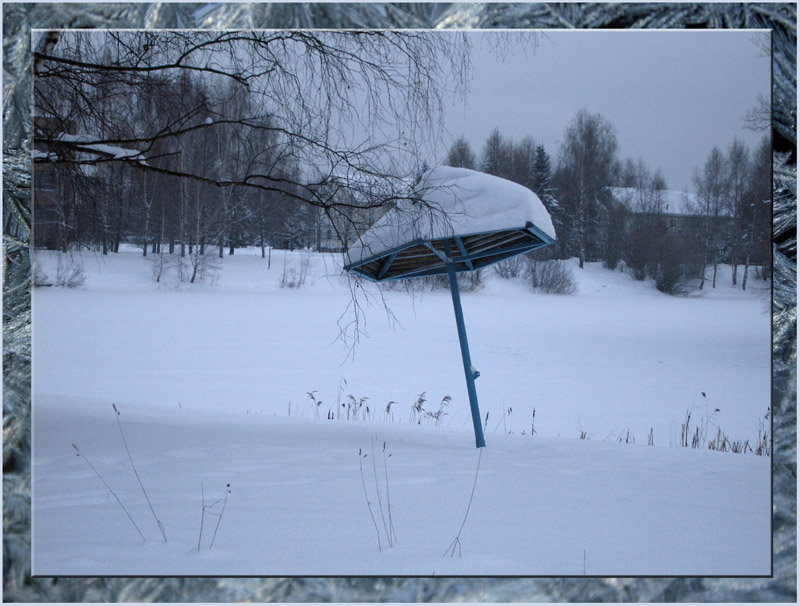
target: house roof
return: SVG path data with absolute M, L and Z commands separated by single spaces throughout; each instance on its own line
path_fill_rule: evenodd
M 135 160 L 146 166 L 145 158 L 139 150 L 98 143 L 93 143 L 96 139 L 89 135 L 83 134 L 66 134 L 62 133 L 57 138 L 58 141 L 62 141 L 73 144 L 79 149 L 83 151 L 102 156 L 111 157 L 115 159 L 126 159 Z
M 665 214 L 690 216 L 699 214 L 699 204 L 697 195 L 693 193 L 674 190 L 643 190 L 636 188 L 609 187 L 608 190 L 616 201 L 623 205 L 627 210 L 633 213 L 647 213 L 658 212 Z

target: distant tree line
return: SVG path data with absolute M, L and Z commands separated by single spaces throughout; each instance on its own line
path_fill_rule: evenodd
M 81 150 L 60 150 L 57 142 L 45 147 L 77 162 L 38 166 L 37 177 L 45 180 L 49 171 L 60 170 L 60 179 L 68 181 L 75 195 L 56 197 L 62 247 L 78 244 L 98 246 L 104 253 L 118 251 L 121 242 L 140 244 L 144 255 L 163 251 L 184 255 L 212 248 L 220 255 L 246 243 L 260 244 L 281 239 L 291 242 L 295 234 L 291 226 L 298 212 L 290 202 L 300 180 L 297 163 L 281 150 L 277 135 L 271 129 L 247 128 L 237 121 L 238 116 L 250 114 L 251 99 L 237 82 L 222 83 L 212 94 L 197 79 L 184 74 L 179 79 L 148 78 L 146 94 L 142 94 L 124 120 L 112 120 L 126 96 L 114 94 L 113 83 L 97 85 L 97 98 L 92 100 L 93 111 L 109 116 L 109 130 L 101 136 L 116 139 L 131 139 L 148 124 L 181 125 L 181 132 L 169 137 L 153 138 L 146 161 L 151 170 L 141 170 L 127 162 L 112 161 L 127 148 L 108 146 L 112 159 L 96 158 Z M 212 181 L 231 178 L 254 170 L 268 172 L 276 183 L 282 178 L 282 186 L 269 189 L 248 188 L 235 184 L 222 188 Z M 37 131 L 59 128 L 50 136 L 57 138 L 60 132 L 77 130 L 75 125 L 51 125 L 45 117 L 36 120 Z M 206 177 L 200 180 L 180 176 L 190 170 Z M 269 116 L 262 116 L 265 125 L 269 125 Z
M 34 43 L 34 243 L 51 247 L 90 246 L 109 254 L 126 242 L 140 246 L 143 255 L 177 255 L 190 261 L 192 280 L 211 251 L 218 258 L 244 246 L 326 249 L 345 247 L 387 208 L 410 196 L 408 175 L 420 174 L 433 150 L 426 146 L 442 124 L 442 81 L 463 82 L 469 47 L 462 37 L 410 32 L 108 32 L 39 32 Z M 745 288 L 750 266 L 769 262 L 770 147 L 767 141 L 751 152 L 738 139 L 724 152 L 714 146 L 704 167 L 696 172 L 691 225 L 670 229 L 664 177 L 640 161 L 619 158 L 616 128 L 602 115 L 580 111 L 565 130 L 564 141 L 555 158 L 530 136 L 512 142 L 495 129 L 477 155 L 464 136 L 453 143 L 443 163 L 481 170 L 516 182 L 538 193 L 551 215 L 559 241 L 538 254 L 552 257 L 604 262 L 609 268 L 625 267 L 636 279 L 654 278 L 662 290 L 673 290 L 682 278 L 695 276 L 716 286 L 719 263 L 730 263 Z M 614 187 L 635 191 L 633 203 L 619 204 Z M 404 125 L 394 139 L 384 132 L 391 123 Z
M 750 268 L 758 264 L 764 277 L 769 267 L 771 214 L 771 146 L 766 137 L 756 150 L 750 151 L 736 138 L 725 153 L 714 145 L 704 166 L 694 174 L 695 193 L 686 192 L 676 209 L 676 192 L 670 192 L 661 171 L 649 168 L 643 161 L 619 158 L 616 129 L 603 115 L 580 111 L 565 130 L 564 141 L 554 162 L 544 145 L 527 136 L 516 142 L 503 136 L 497 128 L 492 132 L 477 155 L 463 135 L 452 144 L 443 163 L 478 170 L 514 181 L 536 192 L 552 216 L 558 243 L 531 255 L 563 259 L 576 257 L 581 268 L 586 261 L 603 262 L 609 269 L 624 268 L 637 280 L 653 278 L 658 288 L 666 292 L 677 292 L 686 278 L 699 278 L 700 289 L 705 287 L 709 270 L 712 288 L 717 286 L 717 265 L 728 262 L 732 267 L 733 284 L 745 288 Z

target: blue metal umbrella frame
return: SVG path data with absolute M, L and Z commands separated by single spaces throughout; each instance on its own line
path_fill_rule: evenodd
M 417 239 L 345 266 L 345 270 L 374 282 L 448 274 L 463 363 L 477 448 L 485 447 L 475 382 L 480 373 L 472 366 L 456 273 L 476 270 L 500 261 L 544 247 L 556 241 L 529 221 L 524 227 L 463 235 L 455 235 L 431 239 Z

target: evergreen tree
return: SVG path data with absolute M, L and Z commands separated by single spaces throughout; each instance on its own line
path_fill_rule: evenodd
M 495 128 L 485 143 L 480 164 L 482 172 L 493 175 L 505 178 L 509 177 L 511 170 L 511 144 L 506 141 L 500 133 L 498 128 Z
M 551 186 L 552 175 L 551 160 L 543 144 L 539 144 L 536 148 L 534 165 L 532 189 L 538 196 L 545 206 L 549 213 L 557 236 L 554 253 L 559 258 L 564 256 L 564 249 L 561 240 L 564 222 L 563 209 L 554 196 L 557 190 Z
M 624 163 L 621 163 L 618 168 L 619 172 L 617 180 L 619 186 L 629 188 L 636 187 L 641 184 L 641 176 L 640 165 L 636 163 L 633 159 L 627 158 Z
M 471 169 L 476 169 L 476 158 L 469 143 L 462 134 L 452 145 L 449 150 L 446 158 L 443 164 L 446 166 Z
M 534 189 L 536 153 L 536 145 L 532 137 L 527 136 L 518 144 L 509 144 L 511 151 L 511 161 L 510 172 L 507 178 L 532 190 Z
M 533 191 L 539 194 L 546 192 L 550 187 L 550 182 L 552 178 L 552 172 L 550 156 L 546 151 L 544 145 L 541 144 L 536 147 L 536 155 L 534 167 Z

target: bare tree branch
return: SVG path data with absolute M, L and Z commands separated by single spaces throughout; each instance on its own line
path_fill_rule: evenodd
M 279 32 L 125 31 L 121 32 L 63 32 L 56 44 L 44 45 L 34 55 L 39 66 L 33 100 L 38 115 L 56 118 L 35 123 L 35 142 L 48 149 L 58 150 L 55 161 L 80 166 L 121 161 L 138 169 L 221 187 L 240 187 L 285 193 L 286 184 L 297 189 L 287 196 L 317 206 L 364 207 L 319 194 L 334 182 L 349 188 L 364 194 L 361 182 L 382 180 L 390 193 L 366 204 L 381 206 L 401 196 L 408 184 L 402 179 L 420 166 L 422 151 L 440 130 L 444 90 L 464 88 L 468 53 L 466 40 L 461 34 L 435 35 L 425 32 L 356 31 L 348 32 L 283 31 Z M 157 161 L 179 152 L 188 134 L 225 129 L 241 151 L 252 134 L 263 130 L 281 156 L 294 159 L 302 171 L 302 180 L 292 180 L 252 163 L 250 173 L 202 174 L 192 165 L 179 169 Z M 167 98 L 189 74 L 199 78 L 205 96 L 160 103 L 172 107 L 149 123 L 136 119 L 136 105 L 152 104 L 155 97 Z M 226 79 L 238 86 L 263 113 L 230 114 L 231 88 L 223 85 Z M 107 146 L 130 149 L 130 154 L 108 153 Z M 64 132 L 80 135 L 66 140 Z

